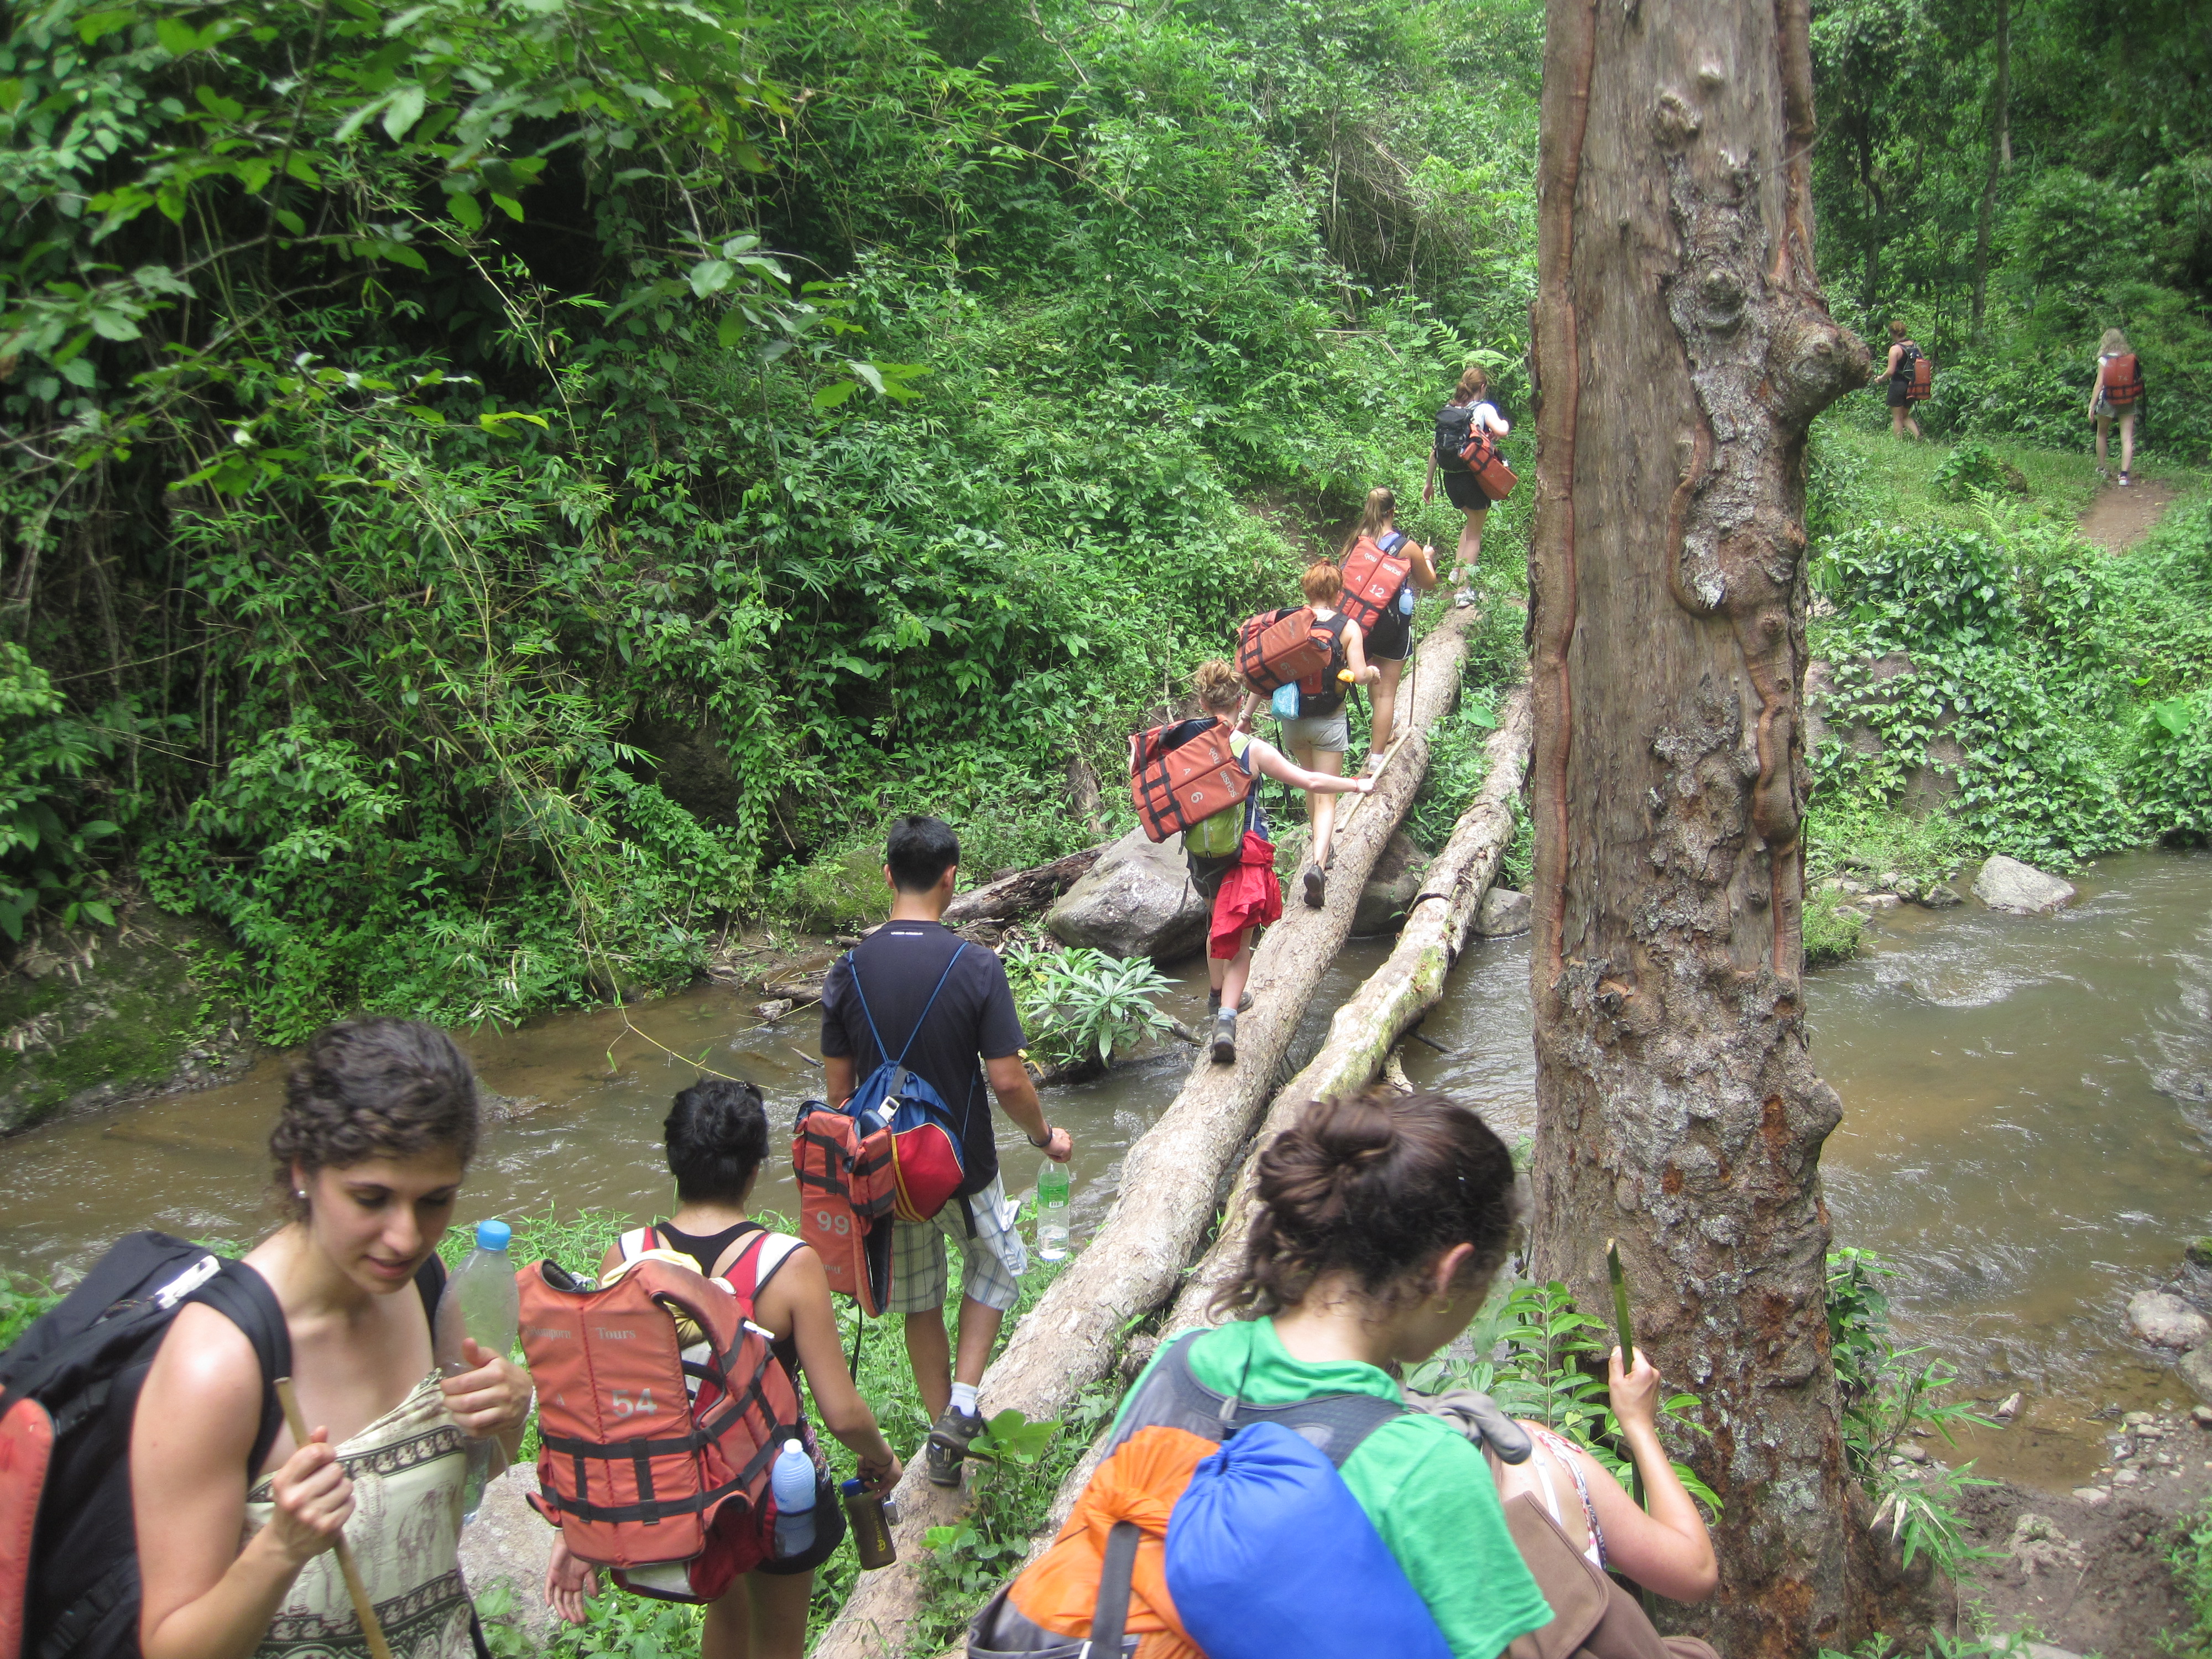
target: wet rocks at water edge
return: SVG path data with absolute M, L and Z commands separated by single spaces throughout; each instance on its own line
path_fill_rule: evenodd
M 477 1517 L 462 1530 L 459 1553 L 463 1576 L 471 1597 L 480 1601 L 499 1586 L 507 1586 L 506 1610 L 496 1617 L 513 1626 L 533 1649 L 550 1643 L 559 1626 L 543 1591 L 555 1533 L 528 1504 L 527 1494 L 538 1488 L 535 1467 L 520 1462 L 488 1484 Z
M 2212 1406 L 2212 1347 L 2201 1346 L 2183 1356 L 2176 1367 L 2183 1381 L 2201 1402 Z
M 1973 895 L 1990 908 L 2020 915 L 2045 915 L 2053 913 L 2072 902 L 2077 892 L 2071 884 L 2000 854 L 1987 860 L 1973 882 Z
M 2168 1291 L 2142 1291 L 2131 1297 L 2128 1305 L 2129 1325 L 2139 1337 L 2154 1346 L 2178 1350 L 2197 1349 L 2212 1337 L 2212 1323 L 2180 1297 Z
M 1190 956 L 1205 947 L 1211 907 L 1190 883 L 1179 835 L 1156 845 L 1139 828 L 1107 848 L 1090 870 L 1054 903 L 1045 919 L 1048 929 L 1066 945 L 1093 947 L 1117 957 L 1148 956 L 1161 962 Z
M 1394 931 L 1421 890 L 1422 878 L 1431 860 L 1402 830 L 1393 834 L 1359 895 L 1350 933 L 1354 937 L 1366 937 Z
M 1531 925 L 1532 903 L 1527 893 L 1494 887 L 1484 895 L 1478 913 L 1474 931 L 1482 937 L 1506 937 L 1528 932 Z

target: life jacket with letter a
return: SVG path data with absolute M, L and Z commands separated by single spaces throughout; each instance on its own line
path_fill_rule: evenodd
M 1386 611 L 1395 604 L 1412 572 L 1412 559 L 1401 550 L 1409 545 L 1409 538 L 1393 529 L 1376 539 L 1361 534 L 1340 566 L 1343 586 L 1339 608 L 1366 634 L 1371 633 Z
M 1295 606 L 1260 613 L 1248 619 L 1240 629 L 1237 655 L 1237 670 L 1249 689 L 1263 695 L 1327 670 L 1334 652 L 1334 637 L 1309 606 Z
M 1149 839 L 1156 842 L 1191 828 L 1230 805 L 1242 803 L 1255 781 L 1232 748 L 1230 727 L 1208 715 L 1155 728 L 1133 736 L 1131 793 L 1138 817 Z
M 2137 356 L 2132 353 L 2116 354 L 2104 362 L 2100 370 L 2100 391 L 2105 402 L 2116 409 L 2130 408 L 2142 397 L 2143 383 Z
M 1286 1406 L 1251 1407 L 1205 1388 L 1188 1368 L 1193 1332 L 1179 1339 L 1133 1396 L 1119 1433 L 1051 1547 L 987 1606 L 970 1626 L 968 1659 L 1020 1654 L 1044 1659 L 1133 1654 L 1137 1659 L 1337 1659 L 1346 1654 L 1391 1655 L 1393 1659 L 1449 1659 L 1449 1650 L 1435 1620 L 1338 1472 L 1368 1435 L 1407 1411 L 1404 1405 L 1366 1394 L 1326 1395 Z M 1327 1561 L 1327 1571 L 1300 1571 L 1298 1563 Z
M 520 1339 L 539 1398 L 538 1492 L 529 1499 L 580 1560 L 617 1570 L 618 1581 L 638 1593 L 682 1601 L 709 1601 L 773 1554 L 772 1462 L 786 1439 L 808 1436 L 793 1383 L 773 1353 L 769 1334 L 751 1322 L 752 1303 L 724 1278 L 710 1279 L 654 1252 L 625 1262 L 605 1288 L 589 1288 L 549 1260 L 520 1270 Z

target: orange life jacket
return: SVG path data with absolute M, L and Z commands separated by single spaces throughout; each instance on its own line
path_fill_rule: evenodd
M 2143 384 L 2137 356 L 2132 353 L 2117 354 L 2104 362 L 2101 370 L 2101 390 L 2104 401 L 2115 408 L 2125 408 L 2136 403 L 2142 396 Z
M 793 1162 L 799 1200 L 800 1237 L 821 1258 L 831 1291 L 854 1297 L 864 1318 L 877 1316 L 887 1305 L 890 1290 L 891 1234 L 890 1218 L 898 1191 L 889 1126 L 862 1137 L 854 1118 L 819 1101 L 806 1101 L 799 1109 L 793 1132 Z
M 635 1587 L 668 1600 L 710 1601 L 773 1553 L 772 1461 L 786 1439 L 809 1437 L 793 1382 L 773 1355 L 769 1334 L 751 1322 L 752 1304 L 729 1283 L 651 1256 L 631 1262 L 607 1288 L 587 1289 L 549 1260 L 520 1271 L 521 1340 L 539 1399 L 538 1493 L 530 1500 L 581 1561 L 625 1571 L 692 1564 L 680 1577 Z M 678 1316 L 696 1327 L 696 1341 L 687 1350 Z M 698 1378 L 696 1401 L 686 1377 Z
M 1249 796 L 1256 781 L 1231 747 L 1230 726 L 1209 716 L 1147 730 L 1133 737 L 1131 793 L 1139 822 L 1151 841 L 1162 842 Z
M 1366 634 L 1370 634 L 1389 608 L 1395 603 L 1413 569 L 1412 558 L 1400 551 L 1410 544 L 1407 537 L 1393 530 L 1378 540 L 1361 534 L 1340 565 L 1343 589 L 1339 603 L 1341 611 Z
M 1487 497 L 1494 502 L 1504 500 L 1517 483 L 1517 477 L 1506 464 L 1493 433 L 1486 428 L 1477 430 L 1462 455 Z
M 1239 675 L 1252 690 L 1266 695 L 1284 685 L 1326 672 L 1334 659 L 1336 636 L 1317 619 L 1310 606 L 1296 606 L 1260 613 L 1248 619 L 1240 628 L 1236 662 Z
M 1907 388 L 1908 401 L 1923 401 L 1932 397 L 1932 380 L 1936 368 L 1932 357 L 1921 352 L 1913 361 L 1911 374 Z

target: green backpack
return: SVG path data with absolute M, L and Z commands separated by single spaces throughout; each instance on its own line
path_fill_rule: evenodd
M 1210 815 L 1184 832 L 1185 850 L 1208 858 L 1222 858 L 1236 853 L 1241 848 L 1243 836 L 1258 798 L 1256 785 L 1245 799 Z M 1239 732 L 1231 736 L 1231 751 L 1249 768 L 1249 749 L 1252 738 Z

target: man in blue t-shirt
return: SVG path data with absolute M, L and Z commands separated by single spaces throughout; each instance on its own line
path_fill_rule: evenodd
M 895 823 L 886 843 L 884 873 L 895 893 L 889 921 L 832 966 L 823 991 L 822 1045 L 829 1101 L 839 1106 L 886 1060 L 897 1060 L 932 1085 L 960 1127 L 964 1179 L 957 1194 L 928 1223 L 894 1222 L 890 1311 L 903 1316 L 905 1339 L 918 1389 L 934 1425 L 927 1449 L 927 1477 L 940 1486 L 958 1484 L 960 1460 L 984 1425 L 975 1393 L 1006 1312 L 1015 1304 L 1027 1259 L 1000 1177 L 994 1121 L 983 1084 L 1033 1146 L 1062 1164 L 1073 1155 L 1068 1132 L 1048 1127 L 1021 1055 L 1024 1038 L 1003 966 L 991 950 L 963 943 L 939 920 L 953 895 L 960 846 L 951 827 L 937 818 L 910 814 Z M 956 1362 L 942 1314 L 948 1285 L 947 1237 L 963 1248 L 963 1281 Z

